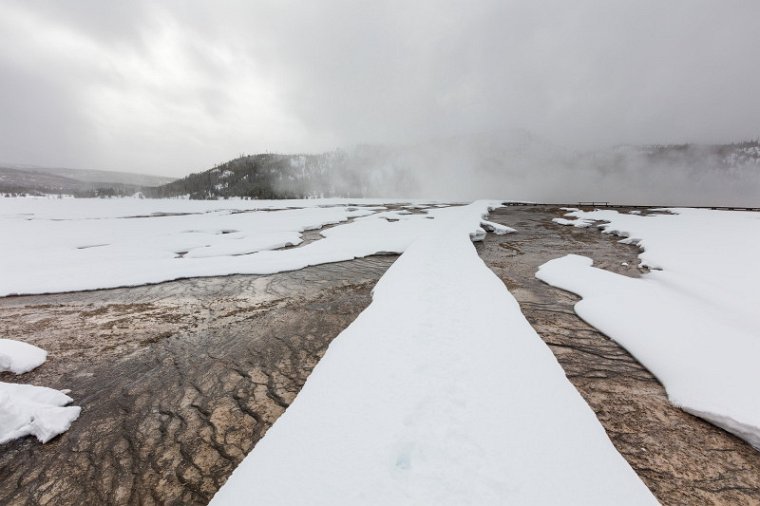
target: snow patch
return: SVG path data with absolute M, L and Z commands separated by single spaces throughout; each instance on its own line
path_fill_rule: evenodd
M 47 352 L 37 347 L 30 344 L 8 339 L 0 339 L 0 372 L 9 371 L 15 374 L 22 374 L 31 371 L 45 362 L 47 356 Z
M 0 382 L 0 444 L 29 435 L 34 435 L 42 444 L 68 429 L 73 421 L 79 416 L 80 408 L 74 406 L 64 407 L 73 400 L 63 392 L 46 387 Z M 29 344 L 7 339 L 0 339 L 0 371 L 10 371 L 16 374 L 27 373 L 45 362 L 47 354 L 44 350 Z
M 517 231 L 510 227 L 501 224 L 486 220 L 481 220 L 481 227 L 490 232 L 494 233 L 498 235 L 504 235 L 510 233 L 514 233 Z
M 45 443 L 69 429 L 72 422 L 78 418 L 81 408 L 76 406 L 65 406 L 73 400 L 60 391 L 45 387 L 20 384 L 13 384 L 0 382 L 0 444 L 29 435 L 35 436 L 40 442 Z
M 621 344 L 662 382 L 672 403 L 733 433 L 760 449 L 760 397 L 756 394 L 760 379 L 760 312 L 760 272 L 756 258 L 760 250 L 760 213 L 670 208 L 669 213 L 645 216 L 619 213 L 615 211 L 571 212 L 578 219 L 601 220 L 609 223 L 602 225 L 604 232 L 627 236 L 622 242 L 639 245 L 641 264 L 657 270 L 635 279 L 592 267 L 592 259 L 571 255 L 550 261 L 540 267 L 536 277 L 550 284 L 575 293 L 584 298 L 574 307 L 579 316 Z
M 594 224 L 594 220 L 580 219 L 573 220 L 569 220 L 564 218 L 555 218 L 551 220 L 555 223 L 562 225 L 566 225 L 573 226 L 577 228 L 588 228 Z

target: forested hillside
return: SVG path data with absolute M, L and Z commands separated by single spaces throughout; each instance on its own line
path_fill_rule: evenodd
M 206 171 L 190 175 L 160 187 L 144 189 L 145 196 L 158 197 L 187 196 L 194 199 L 241 197 L 264 199 L 322 197 L 427 197 L 449 199 L 466 199 L 476 195 L 499 197 L 507 195 L 536 201 L 571 202 L 578 200 L 625 200 L 629 203 L 662 204 L 693 204 L 691 196 L 703 194 L 712 187 L 724 188 L 725 192 L 715 197 L 737 205 L 747 205 L 760 190 L 760 141 L 751 141 L 720 145 L 668 145 L 622 146 L 604 150 L 581 152 L 570 151 L 525 133 L 507 139 L 490 136 L 457 137 L 402 147 L 366 146 L 314 155 L 263 154 L 242 156 Z

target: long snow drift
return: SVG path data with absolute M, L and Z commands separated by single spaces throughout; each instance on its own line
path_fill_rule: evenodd
M 28 435 L 35 435 L 43 444 L 68 429 L 73 421 L 79 416 L 80 408 L 75 406 L 65 406 L 73 400 L 60 391 L 44 387 L 0 382 L 0 444 Z M 0 372 L 5 371 L 21 374 L 32 370 L 45 362 L 47 354 L 44 350 L 29 344 L 7 339 L 0 339 Z
M 760 313 L 760 263 L 760 213 L 681 209 L 670 209 L 670 214 L 643 216 L 612 211 L 570 212 L 585 227 L 590 219 L 609 222 L 601 226 L 605 232 L 626 236 L 625 242 L 637 244 L 644 249 L 640 256 L 643 264 L 655 269 L 640 279 L 630 278 L 593 267 L 590 258 L 571 255 L 545 263 L 536 274 L 538 278 L 554 286 L 576 293 L 584 299 L 574 306 L 579 316 L 624 346 L 664 384 L 672 403 L 733 433 L 760 449 Z
M 286 201 L 277 205 L 302 207 L 270 210 L 261 209 L 276 204 L 255 202 L 260 208 L 245 209 L 255 201 L 172 201 L 125 199 L 105 200 L 100 202 L 73 200 L 0 199 L 0 227 L 7 239 L 0 250 L 0 295 L 56 292 L 138 285 L 188 277 L 234 274 L 270 274 L 324 263 L 348 260 L 381 252 L 400 253 L 417 237 L 433 227 L 436 220 L 449 214 L 451 209 L 428 205 L 424 213 L 413 214 L 407 209 L 389 211 L 380 206 L 350 206 L 345 203 L 329 201 L 331 207 L 318 207 L 310 200 Z M 275 249 L 302 244 L 304 232 L 332 224 L 342 224 L 322 231 L 321 239 L 297 248 L 281 250 Z
M 214 497 L 212 504 L 320 505 L 355 504 L 465 505 L 544 504 L 654 504 L 656 500 L 613 446 L 593 413 L 566 378 L 557 361 L 523 316 L 517 303 L 502 283 L 481 261 L 469 239 L 481 236 L 480 222 L 488 207 L 479 203 L 451 210 L 408 248 L 375 286 L 372 304 L 334 340 L 295 400 Z

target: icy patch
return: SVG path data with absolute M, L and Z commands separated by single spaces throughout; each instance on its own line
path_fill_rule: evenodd
M 564 218 L 554 218 L 551 220 L 555 223 L 562 225 L 566 225 L 573 226 L 577 228 L 588 228 L 594 224 L 594 220 L 582 219 L 569 220 Z
M 575 305 L 578 315 L 625 347 L 664 384 L 672 403 L 733 433 L 760 449 L 760 397 L 756 394 L 760 379 L 760 312 L 760 271 L 757 267 L 757 255 L 760 250 L 760 213 L 673 208 L 669 214 L 648 215 L 621 214 L 614 211 L 572 212 L 578 219 L 605 220 L 604 232 L 627 236 L 622 242 L 636 244 L 644 250 L 640 255 L 642 264 L 656 270 L 637 280 L 592 267 L 591 259 L 573 255 L 553 260 L 542 265 L 536 277 L 550 284 L 578 294 L 584 299 Z
M 8 339 L 0 339 L 0 372 L 9 371 L 18 374 L 29 372 L 44 363 L 47 356 L 47 352 L 37 347 L 30 344 Z
M 510 233 L 514 233 L 517 231 L 510 227 L 501 224 L 486 220 L 481 220 L 481 227 L 490 232 L 494 233 L 498 235 L 504 235 Z
M 372 304 L 334 340 L 292 404 L 244 460 L 212 500 L 213 505 L 248 504 L 253 499 L 266 505 L 406 504 L 452 505 L 555 504 L 657 504 L 654 498 L 612 444 L 593 413 L 567 379 L 553 355 L 524 318 L 517 303 L 497 277 L 482 263 L 469 239 L 482 233 L 481 223 L 488 205 L 478 203 L 464 207 L 447 209 L 434 220 L 419 219 L 429 227 L 411 243 L 374 288 Z M 325 235 L 356 237 L 350 228 L 392 231 L 391 226 L 410 227 L 419 220 L 412 217 L 394 224 L 372 217 L 326 231 Z M 298 477 L 298 486 L 292 486 L 293 475 Z

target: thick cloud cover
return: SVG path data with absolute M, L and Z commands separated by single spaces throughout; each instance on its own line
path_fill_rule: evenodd
M 620 143 L 720 142 L 755 137 L 760 133 L 760 69 L 756 61 L 760 40 L 758 0 L 512 1 L 341 1 L 137 1 L 132 2 L 12 0 L 0 4 L 0 161 L 131 171 L 181 176 L 243 153 L 321 151 L 363 142 L 410 144 L 429 139 L 520 127 L 559 145 L 576 148 L 602 147 Z

